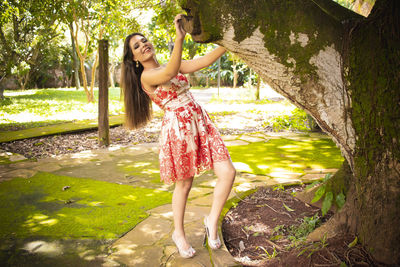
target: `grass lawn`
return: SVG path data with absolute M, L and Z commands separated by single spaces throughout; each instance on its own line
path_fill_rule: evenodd
M 62 88 L 58 89 L 36 89 L 21 91 L 14 91 L 6 90 L 4 94 L 7 99 L 0 101 L 0 130 L 4 131 L 15 128 L 19 129 L 36 127 L 76 120 L 92 119 L 96 119 L 98 115 L 98 103 L 87 103 L 85 91 L 69 88 Z M 123 104 L 120 100 L 120 88 L 109 88 L 109 115 L 121 114 L 123 111 Z M 94 94 L 97 101 L 98 89 L 95 87 Z
M 270 139 L 268 142 L 258 142 L 243 146 L 230 146 L 229 151 L 236 168 L 240 171 L 263 175 L 270 175 L 275 173 L 288 172 L 293 172 L 304 173 L 304 169 L 323 169 L 340 168 L 343 161 L 340 150 L 336 146 L 333 141 L 327 138 L 312 138 L 306 135 L 299 140 L 294 140 L 287 138 Z
M 0 240 L 4 238 L 23 238 L 38 236 L 61 239 L 115 239 L 131 229 L 148 216 L 146 210 L 171 202 L 171 193 L 157 190 L 116 184 L 90 179 L 62 176 L 41 172 L 28 179 L 18 178 L 0 183 Z M 62 190 L 67 185 L 68 189 Z

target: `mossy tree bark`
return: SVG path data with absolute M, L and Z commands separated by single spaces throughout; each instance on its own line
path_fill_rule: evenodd
M 348 163 L 352 174 L 348 177 L 350 186 L 345 206 L 335 217 L 335 222 L 357 233 L 360 239 L 372 252 L 377 259 L 387 263 L 400 263 L 400 232 L 398 226 L 400 219 L 400 148 L 399 144 L 400 124 L 400 35 L 400 2 L 396 0 L 378 0 L 369 16 L 365 18 L 342 7 L 330 0 L 268 0 L 243 0 L 231 1 L 181 0 L 180 4 L 189 13 L 183 25 L 192 35 L 193 39 L 199 42 L 214 42 L 223 46 L 240 57 L 266 81 L 273 88 L 313 116 L 321 128 L 328 133 L 340 148 Z

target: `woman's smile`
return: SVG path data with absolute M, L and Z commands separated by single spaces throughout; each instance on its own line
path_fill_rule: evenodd
M 151 48 L 148 46 L 146 46 L 143 51 L 143 54 L 150 52 L 151 52 Z

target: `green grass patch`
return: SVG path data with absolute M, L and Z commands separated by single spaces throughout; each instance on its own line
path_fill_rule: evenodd
M 0 100 L 0 130 L 14 130 L 60 123 L 60 122 L 87 119 L 97 119 L 98 109 L 97 97 L 99 89 L 95 88 L 94 93 L 96 99 L 96 103 L 87 103 L 86 94 L 83 90 L 77 90 L 69 88 L 62 88 L 60 89 L 40 89 L 20 91 L 5 91 L 6 100 Z M 120 100 L 120 88 L 109 88 L 109 114 L 121 114 L 123 110 L 123 104 Z
M 339 168 L 343 161 L 340 150 L 335 145 L 332 140 L 325 138 L 313 138 L 305 135 L 295 140 L 287 138 L 271 139 L 267 142 L 259 142 L 241 146 L 230 146 L 229 151 L 237 169 L 240 171 L 263 175 L 267 175 L 271 173 L 286 171 L 304 173 L 304 169 L 322 169 Z
M 148 216 L 146 210 L 171 202 L 171 193 L 162 191 L 116 184 L 91 179 L 68 177 L 41 172 L 29 179 L 18 178 L 0 183 L 0 238 L 25 238 L 35 236 L 41 236 L 60 239 L 80 239 L 84 238 L 97 239 L 115 239 L 131 229 Z M 70 187 L 63 190 L 66 185 Z

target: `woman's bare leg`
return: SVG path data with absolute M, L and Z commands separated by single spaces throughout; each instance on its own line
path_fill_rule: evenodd
M 184 230 L 184 217 L 187 199 L 193 182 L 193 177 L 183 180 L 175 182 L 175 188 L 173 193 L 172 202 L 172 207 L 174 220 L 175 234 L 174 234 L 179 244 L 183 244 L 182 245 L 181 249 L 186 250 L 190 248 L 190 244 L 187 242 Z
M 230 159 L 222 162 L 214 162 L 214 171 L 218 179 L 214 191 L 212 207 L 208 216 L 207 222 L 210 232 L 210 236 L 213 240 L 217 239 L 217 230 L 218 220 L 224 205 L 231 191 L 234 180 L 235 179 L 236 171 Z

